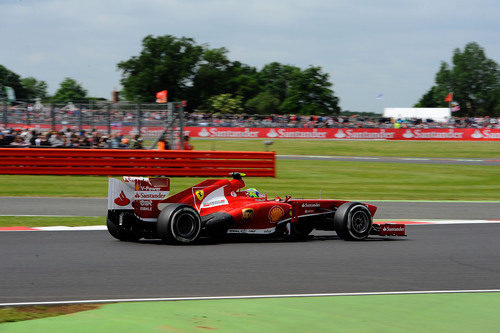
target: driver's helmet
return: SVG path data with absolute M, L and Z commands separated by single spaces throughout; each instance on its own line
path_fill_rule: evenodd
M 258 190 L 257 190 L 254 188 L 250 188 L 246 190 L 247 193 L 249 197 L 254 198 L 259 198 L 259 194 Z

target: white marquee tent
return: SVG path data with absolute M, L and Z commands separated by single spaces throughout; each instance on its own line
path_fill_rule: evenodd
M 389 118 L 402 119 L 408 118 L 431 119 L 438 122 L 443 122 L 447 121 L 450 117 L 451 113 L 449 108 L 384 108 L 383 117 Z

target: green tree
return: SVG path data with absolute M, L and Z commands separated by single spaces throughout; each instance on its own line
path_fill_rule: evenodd
M 194 75 L 192 87 L 189 90 L 189 97 L 190 105 L 197 107 L 201 105 L 206 107 L 210 106 L 207 103 L 210 97 L 228 92 L 228 87 L 227 83 L 228 79 L 228 69 L 231 63 L 227 57 L 228 50 L 224 48 L 217 49 L 205 49 L 200 60 L 201 60 Z
M 228 92 L 234 95 L 241 96 L 243 101 L 247 101 L 258 94 L 261 90 L 258 79 L 258 73 L 256 68 L 251 66 L 245 65 L 238 61 L 234 61 L 228 66 L 227 85 Z
M 239 113 L 243 111 L 242 100 L 240 96 L 233 97 L 231 94 L 219 94 L 221 95 L 214 96 L 209 99 L 210 111 L 214 113 Z
M 339 99 L 334 94 L 331 88 L 333 84 L 329 82 L 329 75 L 322 72 L 321 67 L 312 66 L 302 71 L 298 72 L 293 75 L 292 80 L 286 94 L 287 96 L 280 106 L 281 112 L 287 114 L 321 114 L 325 113 L 330 114 L 337 114 L 341 111 L 338 105 Z
M 88 99 L 87 95 L 87 91 L 75 80 L 71 78 L 65 78 L 60 84 L 59 88 L 51 99 L 53 102 L 60 103 L 73 102 L 80 101 Z
M 26 99 L 27 96 L 26 91 L 21 82 L 20 76 L 0 64 L 0 99 L 6 98 L 5 86 L 13 88 L 16 95 L 16 99 L 21 100 Z
M 334 96 L 327 74 L 323 73 L 320 67 L 311 67 L 303 71 L 299 67 L 273 62 L 263 67 L 261 71 L 237 61 L 231 61 L 228 57 L 228 51 L 225 47 L 210 49 L 207 44 L 197 45 L 192 38 L 179 38 L 169 35 L 154 37 L 150 35 L 143 38 L 141 54 L 121 62 L 117 66 L 122 73 L 123 96 L 128 100 L 148 102 L 154 101 L 156 92 L 166 89 L 170 100 L 189 100 L 188 107 L 191 111 L 198 108 L 214 110 L 213 103 L 221 96 L 239 101 L 253 112 L 288 112 L 292 110 L 296 113 L 335 113 L 339 111 L 338 98 Z M 275 108 L 277 98 L 280 108 Z M 238 112 L 236 107 L 232 112 Z
M 433 86 L 426 92 L 414 106 L 414 107 L 419 108 L 425 108 L 436 107 L 436 100 L 438 99 L 436 91 L 437 86 Z
M 189 91 L 189 99 L 191 108 L 209 108 L 210 106 L 208 99 L 212 96 L 228 93 L 233 95 L 240 96 L 243 102 L 256 95 L 259 91 L 258 82 L 256 76 L 256 69 L 237 61 L 231 62 L 227 56 L 228 50 L 224 48 L 212 49 L 206 48 L 193 80 L 193 84 Z
M 48 95 L 47 91 L 48 87 L 47 83 L 44 81 L 39 81 L 32 77 L 26 77 L 28 78 L 23 78 L 21 79 L 21 83 L 26 91 L 28 100 L 43 99 L 47 99 Z
M 251 113 L 268 114 L 273 114 L 279 112 L 280 100 L 269 92 L 265 91 L 260 93 L 253 98 L 247 101 L 245 105 L 247 109 L 251 111 Z
M 293 81 L 295 81 L 300 75 L 301 69 L 295 66 L 286 65 L 276 62 L 272 62 L 272 63 L 265 65 L 258 74 L 259 83 L 263 91 L 266 91 L 275 96 L 282 102 L 287 98 L 290 89 Z
M 118 69 L 122 71 L 122 76 L 121 83 L 123 87 L 123 93 L 128 100 L 147 102 L 154 102 L 156 92 L 167 89 L 170 100 L 181 100 L 186 98 L 186 90 L 192 83 L 193 78 L 204 51 L 204 47 L 195 44 L 193 39 L 184 37 L 179 38 L 169 35 L 155 37 L 151 35 L 147 35 L 142 42 L 142 49 L 139 56 L 134 56 L 127 60 L 121 62 L 117 65 Z
M 454 100 L 460 104 L 461 109 L 456 115 L 463 116 L 490 115 L 500 115 L 499 109 L 500 97 L 499 91 L 500 79 L 500 72 L 497 63 L 493 60 L 486 57 L 484 50 L 476 43 L 473 42 L 466 44 L 463 50 L 455 49 L 452 58 L 452 67 L 445 62 L 441 63 L 440 68 L 435 77 L 435 84 L 419 101 L 416 106 L 439 107 L 445 107 L 449 104 L 443 100 L 449 92 L 453 92 Z

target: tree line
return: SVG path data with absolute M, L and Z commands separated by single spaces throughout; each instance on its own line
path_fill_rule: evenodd
M 72 101 L 88 101 L 89 99 L 98 100 L 106 100 L 103 98 L 99 98 L 89 97 L 86 89 L 84 89 L 80 83 L 73 79 L 68 77 L 61 82 L 59 88 L 53 96 L 49 96 L 48 91 L 48 85 L 45 81 L 30 77 L 22 78 L 16 73 L 8 69 L 4 66 L 0 64 L 0 101 L 8 99 L 8 96 L 5 87 L 9 87 L 13 89 L 15 93 L 15 97 L 17 101 L 23 101 L 32 103 L 37 100 L 45 102 L 64 103 Z
M 156 92 L 167 89 L 169 100 L 187 100 L 189 109 L 201 109 L 211 111 L 238 112 L 246 111 L 263 114 L 273 113 L 290 114 L 335 114 L 340 112 L 339 99 L 335 95 L 328 75 L 318 66 L 311 66 L 305 69 L 275 62 L 266 65 L 260 70 L 239 61 L 230 61 L 227 48 L 210 48 L 207 44 L 199 45 L 192 39 L 184 37 L 180 38 L 169 35 L 155 37 L 150 35 L 142 40 L 142 50 L 139 55 L 121 62 L 117 66 L 122 72 L 123 95 L 129 100 L 144 102 L 152 102 Z
M 447 95 L 452 93 L 453 98 L 453 102 L 456 102 L 459 109 L 454 115 L 459 116 L 500 116 L 500 73 L 498 65 L 495 61 L 486 57 L 484 49 L 474 42 L 466 44 L 463 50 L 456 48 L 453 53 L 451 65 L 446 62 L 442 61 L 439 69 L 435 76 L 435 83 L 419 100 L 415 107 L 449 107 L 449 102 L 445 101 Z
M 198 110 L 211 112 L 267 114 L 336 114 L 340 112 L 339 99 L 333 91 L 329 76 L 320 66 L 310 66 L 305 69 L 273 61 L 259 69 L 228 58 L 228 50 L 224 48 L 211 48 L 206 44 L 198 44 L 191 38 L 168 35 L 156 36 L 148 35 L 142 41 L 142 49 L 139 54 L 116 64 L 121 74 L 121 99 L 133 102 L 154 102 L 156 93 L 167 89 L 169 101 L 188 100 L 187 111 Z M 443 61 L 435 77 L 435 83 L 420 99 L 414 107 L 447 107 L 446 97 L 451 91 L 460 108 L 454 115 L 461 116 L 490 115 L 500 117 L 500 85 L 498 63 L 486 57 L 484 50 L 476 43 L 467 43 L 463 50 L 454 49 L 451 65 Z M 78 101 L 92 99 L 82 85 L 72 78 L 64 78 L 54 96 L 48 96 L 46 82 L 31 77 L 23 78 L 0 64 L 0 86 L 11 86 L 15 91 L 18 99 L 32 101 L 36 99 L 53 102 Z M 0 89 L 0 100 L 5 94 L 4 89 Z

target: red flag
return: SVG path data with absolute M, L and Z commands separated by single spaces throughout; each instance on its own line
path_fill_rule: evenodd
M 166 103 L 167 101 L 167 97 L 168 93 L 167 90 L 165 90 L 158 92 L 156 95 L 156 102 L 159 103 Z
M 444 100 L 446 102 L 451 102 L 453 98 L 453 93 L 449 92 L 451 93 L 448 93 L 448 94 Z

